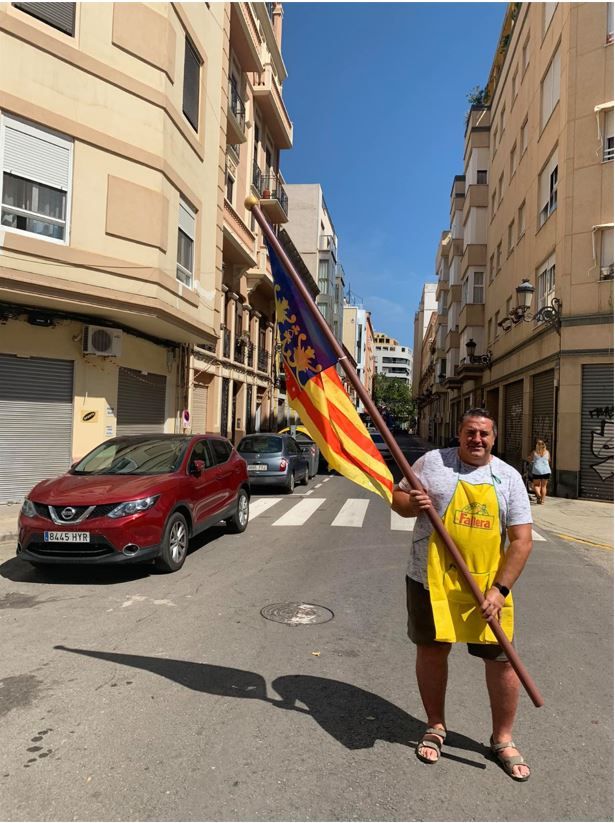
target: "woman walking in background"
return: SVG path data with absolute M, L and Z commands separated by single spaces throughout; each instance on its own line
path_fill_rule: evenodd
M 528 457 L 528 461 L 530 465 L 530 474 L 536 497 L 538 504 L 543 504 L 547 493 L 547 485 L 551 476 L 550 455 L 545 443 L 542 439 L 536 439 L 535 446 L 533 451 Z

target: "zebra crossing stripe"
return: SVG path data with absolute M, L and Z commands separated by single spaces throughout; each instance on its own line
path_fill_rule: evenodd
M 402 531 L 406 531 L 410 532 L 413 531 L 416 518 L 406 518 L 391 510 L 390 517 L 390 526 L 391 530 Z
M 276 526 L 294 526 L 303 525 L 325 501 L 325 498 L 310 498 L 309 500 L 304 498 L 294 506 L 280 518 L 271 525 Z
M 282 500 L 282 498 L 276 497 L 266 497 L 251 501 L 249 511 L 249 520 L 252 520 Z
M 546 542 L 546 538 L 542 536 L 534 530 L 532 528 L 532 536 L 533 540 L 538 542 L 543 541 L 541 542 Z
M 349 498 L 344 504 L 332 523 L 331 526 L 362 527 L 370 500 L 364 498 L 358 499 Z

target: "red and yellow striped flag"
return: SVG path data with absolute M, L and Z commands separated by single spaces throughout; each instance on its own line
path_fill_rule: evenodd
M 319 310 L 313 305 L 308 305 L 284 269 L 273 247 L 267 242 L 274 281 L 277 321 L 283 359 L 289 403 L 299 416 L 330 466 L 344 476 L 361 486 L 377 493 L 391 503 L 393 478 L 345 390 L 336 369 L 337 356 L 323 336 L 314 314 Z

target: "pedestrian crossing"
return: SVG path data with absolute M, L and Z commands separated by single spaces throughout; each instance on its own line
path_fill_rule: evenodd
M 328 498 L 320 497 L 308 497 L 309 491 L 297 500 L 297 496 L 289 497 L 267 497 L 253 498 L 250 504 L 250 521 L 254 520 L 275 507 L 280 510 L 280 515 L 270 524 L 274 527 L 295 527 L 305 525 L 325 503 Z M 347 498 L 335 513 L 330 523 L 331 527 L 359 528 L 363 526 L 369 509 L 372 504 L 377 506 L 381 511 L 383 506 L 382 502 L 368 498 Z M 417 518 L 405 518 L 389 509 L 389 529 L 393 531 L 412 533 Z M 543 542 L 547 539 L 533 529 L 532 534 L 534 542 Z M 286 502 L 291 503 L 291 507 L 282 513 L 280 504 Z M 270 512 L 274 517 L 276 512 Z

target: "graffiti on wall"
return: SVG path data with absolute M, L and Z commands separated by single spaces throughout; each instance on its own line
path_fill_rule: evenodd
M 604 407 L 595 407 L 589 411 L 589 417 L 599 423 L 599 428 L 591 430 L 590 448 L 593 455 L 599 462 L 592 464 L 592 468 L 597 472 L 603 482 L 614 476 L 614 407 L 609 405 Z

